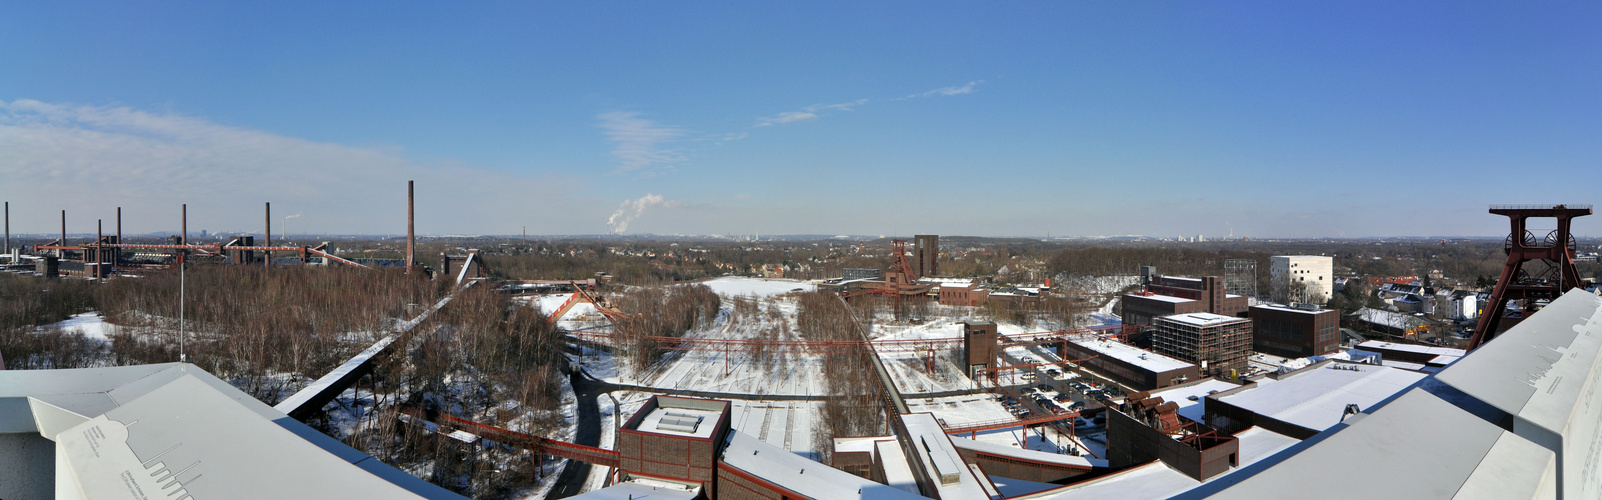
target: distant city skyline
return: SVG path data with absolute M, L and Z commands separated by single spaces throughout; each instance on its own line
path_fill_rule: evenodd
M 1070 5 L 947 3 L 836 3 L 724 5 L 630 3 L 362 6 L 309 3 L 144 5 L 109 3 L 12 5 L 0 21 L 0 199 L 10 202 L 12 233 L 55 234 L 64 208 L 71 233 L 93 233 L 96 218 L 111 224 L 120 205 L 128 234 L 176 230 L 179 203 L 190 204 L 190 228 L 260 230 L 263 202 L 273 203 L 274 233 L 391 234 L 405 233 L 405 181 L 417 180 L 419 234 L 566 235 L 607 234 L 789 234 L 1033 236 L 1127 235 L 1280 238 L 1434 236 L 1499 236 L 1507 219 L 1485 212 L 1490 203 L 1597 203 L 1602 174 L 1602 29 L 1602 4 L 1409 3 Z M 1575 234 L 1602 237 L 1602 214 L 1575 220 Z

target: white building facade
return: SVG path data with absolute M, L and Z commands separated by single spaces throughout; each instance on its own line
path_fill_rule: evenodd
M 1285 303 L 1296 301 L 1314 302 L 1322 304 L 1331 299 L 1334 286 L 1333 275 L 1333 258 L 1328 256 L 1303 256 L 1272 256 L 1270 262 L 1270 283 L 1273 300 Z

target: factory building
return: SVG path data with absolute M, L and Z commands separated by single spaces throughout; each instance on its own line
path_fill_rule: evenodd
M 845 268 L 842 272 L 842 281 L 867 280 L 884 280 L 884 275 L 883 270 L 871 268 Z
M 971 323 L 963 322 L 962 326 L 963 338 L 963 358 L 965 362 L 965 371 L 970 378 L 977 378 L 977 372 L 992 367 L 997 357 L 998 336 L 996 324 L 992 322 L 980 323 Z
M 1135 390 L 1146 390 L 1166 387 L 1198 379 L 1201 372 L 1196 364 L 1145 350 L 1113 340 L 1074 340 L 1064 344 L 1064 359 L 1084 360 L 1078 364 Z
M 654 396 L 618 431 L 616 447 L 624 479 L 639 477 L 679 482 L 711 489 L 719 449 L 729 431 L 730 421 L 728 401 L 683 398 L 668 396 Z
M 1362 411 L 1408 389 L 1428 375 L 1420 372 L 1376 365 L 1325 360 L 1291 372 L 1265 376 L 1237 388 L 1208 395 L 1204 407 L 1204 422 L 1233 433 L 1256 426 L 1299 439 L 1307 439 L 1344 421 L 1348 405 L 1357 405 L 1356 411 Z
M 1205 375 L 1227 375 L 1233 377 L 1245 371 L 1252 346 L 1252 326 L 1250 321 L 1244 318 L 1207 313 L 1189 313 L 1162 317 L 1155 320 L 1156 330 L 1152 335 L 1153 349 L 1157 353 L 1200 365 L 1201 373 Z
M 1300 304 L 1288 306 L 1274 304 L 1251 307 L 1249 314 L 1252 324 L 1252 347 L 1254 351 L 1292 359 L 1323 355 L 1337 352 L 1340 346 L 1339 323 L 1339 311 L 1321 308 L 1311 304 Z
M 1150 346 L 1149 335 L 1154 329 L 1155 318 L 1179 314 L 1206 313 L 1228 316 L 1244 316 L 1248 306 L 1248 297 L 1226 293 L 1223 279 L 1215 275 L 1201 278 L 1189 278 L 1155 275 L 1155 271 L 1146 266 L 1142 268 L 1143 275 L 1148 275 L 1146 289 L 1139 293 L 1126 294 L 1122 297 L 1120 315 L 1124 325 L 1147 325 L 1134 340 L 1137 345 Z
M 938 294 L 938 304 L 952 306 L 978 306 L 986 304 L 990 298 L 989 288 L 976 283 L 971 282 L 967 283 L 943 283 L 939 285 Z
M 938 243 L 938 235 L 915 235 L 915 272 L 919 278 L 938 276 L 938 256 L 939 252 Z

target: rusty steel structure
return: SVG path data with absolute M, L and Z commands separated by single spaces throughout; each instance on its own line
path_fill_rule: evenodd
M 949 350 L 962 348 L 963 337 L 950 337 L 915 339 L 893 339 L 864 341 L 854 340 L 832 341 L 798 340 L 743 339 L 648 336 L 640 339 L 647 345 L 657 349 L 685 351 L 703 349 L 721 352 L 748 352 L 820 354 L 864 351 L 870 347 L 879 352 L 909 352 L 922 353 L 928 350 Z M 998 336 L 1003 345 L 1007 347 L 1064 341 L 1070 339 L 1100 338 L 1121 335 L 1126 327 L 1121 324 L 1077 329 L 1037 332 Z M 623 334 L 585 330 L 575 330 L 566 332 L 574 340 L 605 345 L 620 345 L 633 338 Z
M 548 316 L 547 321 L 553 323 L 559 320 L 575 306 L 580 303 L 590 303 L 605 317 L 615 325 L 631 317 L 609 303 L 604 296 L 593 294 L 586 290 L 575 281 L 567 282 L 573 287 L 574 293 L 560 306 Z
M 1467 349 L 1472 350 L 1490 341 L 1502 331 L 1528 315 L 1533 301 L 1542 299 L 1551 300 L 1570 289 L 1582 286 L 1575 264 L 1576 241 L 1571 231 L 1571 219 L 1594 214 L 1591 205 L 1492 205 L 1488 212 L 1509 217 L 1511 230 L 1504 244 L 1507 261 L 1488 302 L 1477 323 Z M 1556 228 L 1539 240 L 1529 229 L 1527 223 L 1530 218 L 1556 218 Z M 1512 301 L 1520 302 L 1519 317 L 1507 317 L 1506 307 Z
M 271 202 L 264 202 L 264 233 L 261 245 L 256 245 L 252 236 L 241 236 L 224 244 L 191 244 L 188 239 L 187 220 L 187 204 L 180 204 L 180 231 L 164 244 L 141 244 L 124 242 L 122 231 L 122 207 L 116 207 L 116 236 L 106 236 L 103 220 L 97 220 L 97 233 L 94 241 L 74 244 L 68 240 L 66 210 L 60 210 L 60 234 L 57 240 L 31 247 L 33 251 L 52 253 L 55 259 L 68 260 L 68 252 L 74 252 L 72 258 L 85 264 L 84 274 L 99 278 L 110 276 L 115 269 L 131 266 L 145 268 L 166 268 L 169 264 L 159 263 L 130 264 L 124 260 L 123 250 L 169 250 L 174 263 L 181 266 L 192 255 L 230 260 L 236 263 L 255 262 L 251 252 L 262 252 L 264 267 L 270 267 L 274 252 L 289 252 L 299 255 L 301 262 L 306 263 L 315 258 L 361 268 L 371 267 L 332 254 L 325 243 L 315 246 L 303 246 L 272 245 L 271 236 Z M 408 180 L 408 198 L 406 268 L 408 273 L 415 267 L 414 182 Z M 10 254 L 9 202 L 5 202 L 5 241 L 0 250 Z M 489 270 L 478 257 L 472 261 L 480 277 Z
M 885 272 L 883 281 L 863 282 L 858 289 L 843 291 L 839 294 L 844 298 L 850 298 L 867 295 L 890 296 L 894 303 L 894 315 L 899 319 L 906 315 L 907 301 L 914 297 L 927 298 L 934 285 L 920 282 L 918 272 L 907 258 L 907 240 L 893 239 L 891 243 L 892 263 L 890 269 Z
M 487 440 L 530 451 L 537 455 L 548 455 L 580 461 L 596 465 L 615 468 L 619 466 L 619 452 L 562 441 L 534 436 L 453 416 L 436 410 L 431 411 L 411 405 L 403 405 L 399 410 L 397 416 L 407 423 L 418 425 L 422 420 L 441 426 L 439 432 L 443 434 L 449 434 L 448 428 L 462 430 Z

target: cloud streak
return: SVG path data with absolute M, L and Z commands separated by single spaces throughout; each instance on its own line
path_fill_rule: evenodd
M 639 112 L 607 112 L 597 116 L 602 133 L 612 145 L 611 154 L 620 161 L 613 174 L 632 173 L 648 176 L 653 175 L 659 170 L 669 169 L 686 160 L 683 152 L 663 147 L 685 136 L 685 130 L 661 126 L 640 116 Z
M 820 112 L 829 111 L 854 111 L 856 107 L 862 106 L 870 103 L 870 99 L 859 99 L 854 101 L 834 104 L 823 104 L 807 106 L 797 111 L 784 112 L 768 117 L 759 118 L 754 127 L 770 127 L 776 125 L 817 119 L 821 117 Z M 896 98 L 888 99 L 894 101 L 932 97 L 951 96 L 974 93 L 978 85 L 982 84 L 985 80 L 975 80 L 959 86 L 949 86 Z
M 973 93 L 978 85 L 984 83 L 984 80 L 972 81 L 960 86 L 952 86 L 939 88 L 921 93 L 912 94 L 907 96 L 895 99 L 896 100 L 959 95 Z
M 818 112 L 831 110 L 838 111 L 854 111 L 854 108 L 868 103 L 869 99 L 857 99 L 859 100 L 844 103 L 812 105 L 805 107 L 798 111 L 785 112 L 769 117 L 759 118 L 755 127 L 768 127 L 777 124 L 789 123 L 820 118 Z
M 813 112 L 803 111 L 796 111 L 794 112 L 788 112 L 780 113 L 774 116 L 760 119 L 755 127 L 767 127 L 773 125 L 815 119 L 819 116 Z
M 202 118 L 128 108 L 20 100 L 0 103 L 0 193 L 12 202 L 14 224 L 26 231 L 51 228 L 49 222 L 35 227 L 34 218 L 65 207 L 69 212 L 69 227 L 125 207 L 125 224 L 134 232 L 176 230 L 178 203 L 190 204 L 190 225 L 216 231 L 259 230 L 261 200 L 302 208 L 309 221 L 304 231 L 352 234 L 397 234 L 405 231 L 405 180 L 418 179 L 419 229 L 427 235 L 446 231 L 509 234 L 525 222 L 518 214 L 528 207 L 521 194 L 569 193 L 572 181 L 556 178 L 536 178 L 451 163 L 418 163 L 391 149 L 368 148 L 313 141 L 270 132 L 218 124 Z M 63 186 L 97 195 L 68 202 L 59 197 Z

